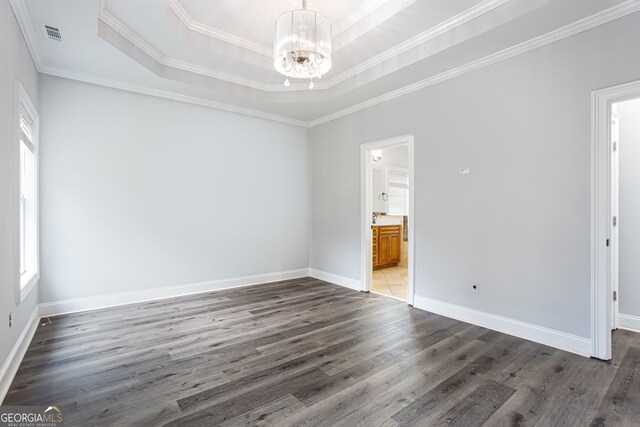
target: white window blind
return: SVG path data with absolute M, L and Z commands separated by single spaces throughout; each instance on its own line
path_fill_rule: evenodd
M 400 215 L 404 216 L 408 215 L 409 207 L 409 180 L 408 173 L 405 171 L 393 169 L 388 169 L 388 186 L 389 190 L 388 209 L 388 215 Z
M 20 219 L 19 231 L 20 237 L 20 284 L 23 288 L 36 276 L 38 268 L 37 263 L 37 195 L 36 186 L 37 182 L 36 159 L 36 148 L 34 136 L 34 122 L 22 105 L 19 111 L 19 179 L 20 197 L 19 201 Z
M 20 108 L 19 117 L 19 126 L 20 134 L 19 136 L 20 140 L 31 152 L 35 152 L 35 148 L 33 134 L 33 121 L 26 112 L 23 108 Z
M 396 186 L 403 186 L 408 187 L 409 183 L 408 173 L 403 171 L 389 169 L 388 174 L 388 180 L 389 184 L 393 184 Z

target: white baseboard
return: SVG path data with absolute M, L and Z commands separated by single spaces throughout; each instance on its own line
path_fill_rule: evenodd
M 158 300 L 239 287 L 290 279 L 306 277 L 309 273 L 307 268 L 302 269 L 270 273 L 226 279 L 195 283 L 171 287 L 156 288 L 152 289 L 114 294 L 49 302 L 40 304 L 40 315 L 45 316 L 59 315 L 144 302 Z
M 490 329 L 553 347 L 587 357 L 591 356 L 592 345 L 590 339 L 528 323 L 488 313 L 416 295 L 414 303 L 414 307 L 437 314 Z
M 361 291 L 362 287 L 361 282 L 362 281 L 319 270 L 312 268 L 308 268 L 308 275 L 311 277 L 328 282 L 342 286 L 354 290 Z
M 619 313 L 618 316 L 618 328 L 628 330 L 630 331 L 640 333 L 640 317 L 636 316 Z
M 336 284 L 357 291 L 361 291 L 361 281 L 311 268 L 301 269 L 189 284 L 180 286 L 151 289 L 147 290 L 52 302 L 40 304 L 32 313 L 28 322 L 0 371 L 0 402 L 3 400 L 37 328 L 40 317 L 84 311 L 201 293 L 309 276 L 321 280 Z M 591 352 L 591 343 L 590 339 L 516 320 L 416 295 L 413 307 L 543 344 L 588 357 Z M 640 332 L 640 317 L 619 314 L 619 328 Z
M 40 318 L 38 314 L 38 306 L 36 306 L 23 330 L 7 358 L 0 371 L 0 402 L 1 404 L 6 395 L 31 341 L 37 328 Z

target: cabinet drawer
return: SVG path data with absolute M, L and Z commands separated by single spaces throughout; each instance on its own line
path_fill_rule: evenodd
M 387 235 L 398 234 L 399 236 L 400 232 L 401 226 L 397 225 L 398 226 L 381 226 L 376 228 L 380 229 L 378 231 L 380 235 Z

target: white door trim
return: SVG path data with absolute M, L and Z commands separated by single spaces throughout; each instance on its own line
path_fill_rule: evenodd
M 362 291 L 367 292 L 371 290 L 372 270 L 372 237 L 370 223 L 372 212 L 372 192 L 371 183 L 372 179 L 371 166 L 369 159 L 371 150 L 403 145 L 408 145 L 409 206 L 408 245 L 408 296 L 407 301 L 409 305 L 414 305 L 415 287 L 415 276 L 414 272 L 415 258 L 415 217 L 414 208 L 415 204 L 414 195 L 414 135 L 406 135 L 367 143 L 361 145 L 361 265 Z
M 611 199 L 612 215 L 619 219 L 619 147 L 614 150 L 612 145 L 611 176 Z M 610 244 L 611 252 L 611 269 L 612 291 L 619 296 L 619 226 L 612 227 Z M 610 137 L 612 144 L 615 143 L 619 144 L 619 118 L 613 110 L 610 117 L 611 127 Z M 618 328 L 619 304 L 619 298 L 615 298 L 613 302 L 610 328 L 613 330 Z
M 591 217 L 591 298 L 592 320 L 591 330 L 592 344 L 592 356 L 606 361 L 611 359 L 611 352 L 612 283 L 612 252 L 606 242 L 613 237 L 612 222 L 611 189 L 612 172 L 611 167 L 612 154 L 611 135 L 611 108 L 613 103 L 624 101 L 640 97 L 640 81 L 633 82 L 592 92 L 592 127 L 591 141 L 592 161 L 591 168 L 592 174 L 591 193 L 592 208 Z

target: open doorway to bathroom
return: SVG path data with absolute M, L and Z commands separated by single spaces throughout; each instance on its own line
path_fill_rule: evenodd
M 640 248 L 640 171 L 637 166 L 640 162 L 640 97 L 622 102 L 613 103 L 611 109 L 611 209 L 612 213 L 611 248 L 611 276 L 613 292 L 611 316 L 611 330 L 623 329 L 638 333 L 640 328 L 640 266 L 636 261 Z
M 362 244 L 363 252 L 363 290 L 381 294 L 413 304 L 413 137 L 407 136 L 362 145 L 363 197 L 363 234 Z
M 640 80 L 592 92 L 592 216 L 591 262 L 592 320 L 591 356 L 605 360 L 621 360 L 630 341 L 636 340 L 640 329 L 640 294 L 639 290 L 640 271 L 637 267 L 638 240 L 640 235 L 639 204 L 640 187 L 637 168 L 640 157 Z

